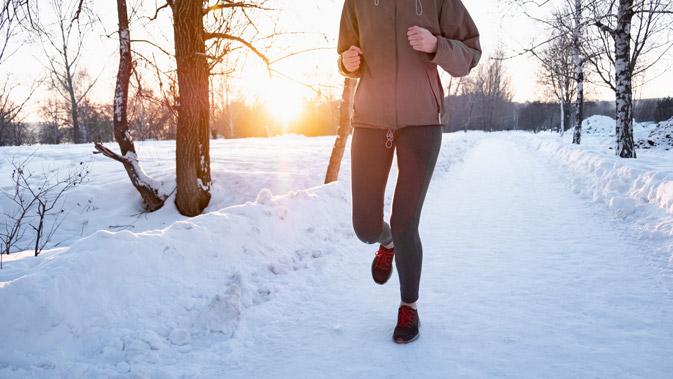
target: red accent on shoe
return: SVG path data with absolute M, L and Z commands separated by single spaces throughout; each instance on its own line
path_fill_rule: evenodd
M 398 311 L 398 322 L 393 333 L 393 341 L 398 344 L 402 343 L 403 344 L 409 343 L 415 341 L 419 336 L 419 330 L 420 322 L 417 310 L 403 304 Z
M 417 311 L 408 306 L 404 305 L 399 308 L 397 327 L 403 327 L 407 328 L 411 327 L 413 313 Z
M 392 266 L 393 259 L 394 255 L 394 249 L 387 249 L 382 244 L 376 254 L 377 259 L 376 267 L 385 270 L 389 270 Z
M 372 276 L 375 282 L 376 283 L 381 285 L 386 283 L 392 275 L 393 265 L 394 249 L 388 249 L 381 245 L 376 254 L 371 266 Z

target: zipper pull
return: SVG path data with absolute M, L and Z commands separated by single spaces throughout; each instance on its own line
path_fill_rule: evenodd
M 393 129 L 388 129 L 386 135 L 387 140 L 385 144 L 388 149 L 392 148 L 394 139 L 394 134 L 392 130 Z

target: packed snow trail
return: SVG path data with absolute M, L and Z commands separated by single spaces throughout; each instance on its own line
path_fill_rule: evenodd
M 282 306 L 268 328 L 282 332 L 259 339 L 244 353 L 222 361 L 229 377 L 353 377 L 364 378 L 407 377 L 538 377 L 665 378 L 673 371 L 673 298 L 660 283 L 670 284 L 671 279 L 647 264 L 647 252 L 625 223 L 611 217 L 605 209 L 578 198 L 542 158 L 501 137 L 485 137 L 463 163 L 446 173 L 439 170 L 429 190 L 420 225 L 425 254 L 419 309 L 422 335 L 418 341 L 401 347 L 391 341 L 399 295 L 396 275 L 384 286 L 377 286 L 370 278 L 369 267 L 375 248 L 349 240 L 333 248 L 344 252 L 325 269 L 324 281 L 312 295 Z

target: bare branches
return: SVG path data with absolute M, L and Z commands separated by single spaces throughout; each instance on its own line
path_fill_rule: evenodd
M 600 77 L 602 84 L 616 91 L 615 76 L 615 57 L 613 46 L 617 33 L 622 32 L 624 27 L 621 23 L 625 16 L 633 17 L 629 24 L 631 49 L 627 64 L 633 77 L 639 76 L 651 69 L 670 51 L 673 46 L 670 26 L 673 20 L 667 15 L 671 14 L 671 3 L 663 0 L 640 0 L 622 9 L 629 15 L 618 15 L 613 10 L 614 2 L 600 1 L 594 1 L 592 9 L 595 29 L 599 32 L 594 34 L 597 42 L 594 46 L 590 61 L 594 71 Z
M 596 21 L 595 22 L 595 26 L 596 26 L 602 31 L 612 36 L 614 36 L 615 32 L 615 30 L 604 24 L 599 20 L 598 20 Z
M 168 56 L 172 56 L 173 54 L 169 52 L 159 45 L 151 41 L 143 39 L 133 39 L 129 41 L 132 43 L 137 43 L 135 42 L 141 43 L 145 43 L 150 45 L 156 48 Z
M 71 27 L 74 22 L 78 21 L 82 12 L 84 0 L 79 0 L 79 3 L 77 7 L 76 8 L 75 14 L 71 21 Z
M 156 20 L 161 10 L 162 10 L 170 6 L 171 8 L 173 5 L 172 1 L 167 1 L 165 4 L 157 8 L 155 13 L 153 17 L 150 18 L 150 21 L 152 21 Z
M 323 50 L 333 50 L 333 47 L 317 47 L 319 48 L 314 48 L 298 51 L 292 53 L 273 60 L 268 63 L 271 65 L 278 62 L 301 54 L 318 51 Z
M 248 8 L 264 10 L 268 11 L 273 9 L 269 8 L 266 8 L 256 4 L 252 4 L 245 2 L 236 2 L 229 0 L 222 0 L 222 2 L 218 4 L 205 8 L 202 15 L 206 15 L 211 12 L 217 10 L 235 8 L 243 9 Z
M 71 119 L 73 139 L 73 143 L 82 143 L 85 126 L 80 125 L 78 107 L 95 84 L 100 75 L 87 86 L 77 82 L 87 71 L 79 67 L 84 47 L 84 42 L 87 37 L 88 32 L 92 30 L 95 20 L 90 11 L 83 0 L 79 0 L 74 7 L 70 7 L 65 1 L 56 0 L 51 2 L 55 23 L 45 25 L 39 18 L 31 27 L 39 36 L 47 62 L 45 66 L 48 71 L 52 81 L 52 89 L 56 90 L 59 94 L 68 104 Z
M 65 193 L 84 182 L 89 172 L 89 166 L 82 161 L 74 168 L 68 168 L 62 167 L 55 170 L 47 169 L 40 175 L 34 175 L 27 167 L 33 155 L 21 162 L 9 161 L 13 168 L 12 174 L 13 194 L 2 192 L 7 198 L 11 199 L 14 205 L 12 213 L 5 213 L 6 218 L 3 232 L 0 232 L 0 239 L 3 243 L 3 253 L 9 254 L 12 248 L 26 248 L 21 242 L 22 238 L 26 244 L 32 244 L 35 256 L 39 255 L 51 240 L 67 213 L 64 198 Z M 26 225 L 32 229 L 34 233 L 30 240 L 25 241 Z
M 271 63 L 269 59 L 249 42 L 244 39 L 240 37 L 224 33 L 210 33 L 206 32 L 204 35 L 205 40 L 217 38 L 230 40 L 238 42 L 244 45 L 251 51 L 261 59 L 269 67 Z

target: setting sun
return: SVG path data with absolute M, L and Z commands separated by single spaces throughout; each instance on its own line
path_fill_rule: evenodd
M 265 94 L 263 100 L 270 114 L 280 122 L 285 128 L 300 115 L 303 109 L 303 94 L 293 85 L 285 80 L 274 79 L 269 81 L 269 86 L 268 90 Z

